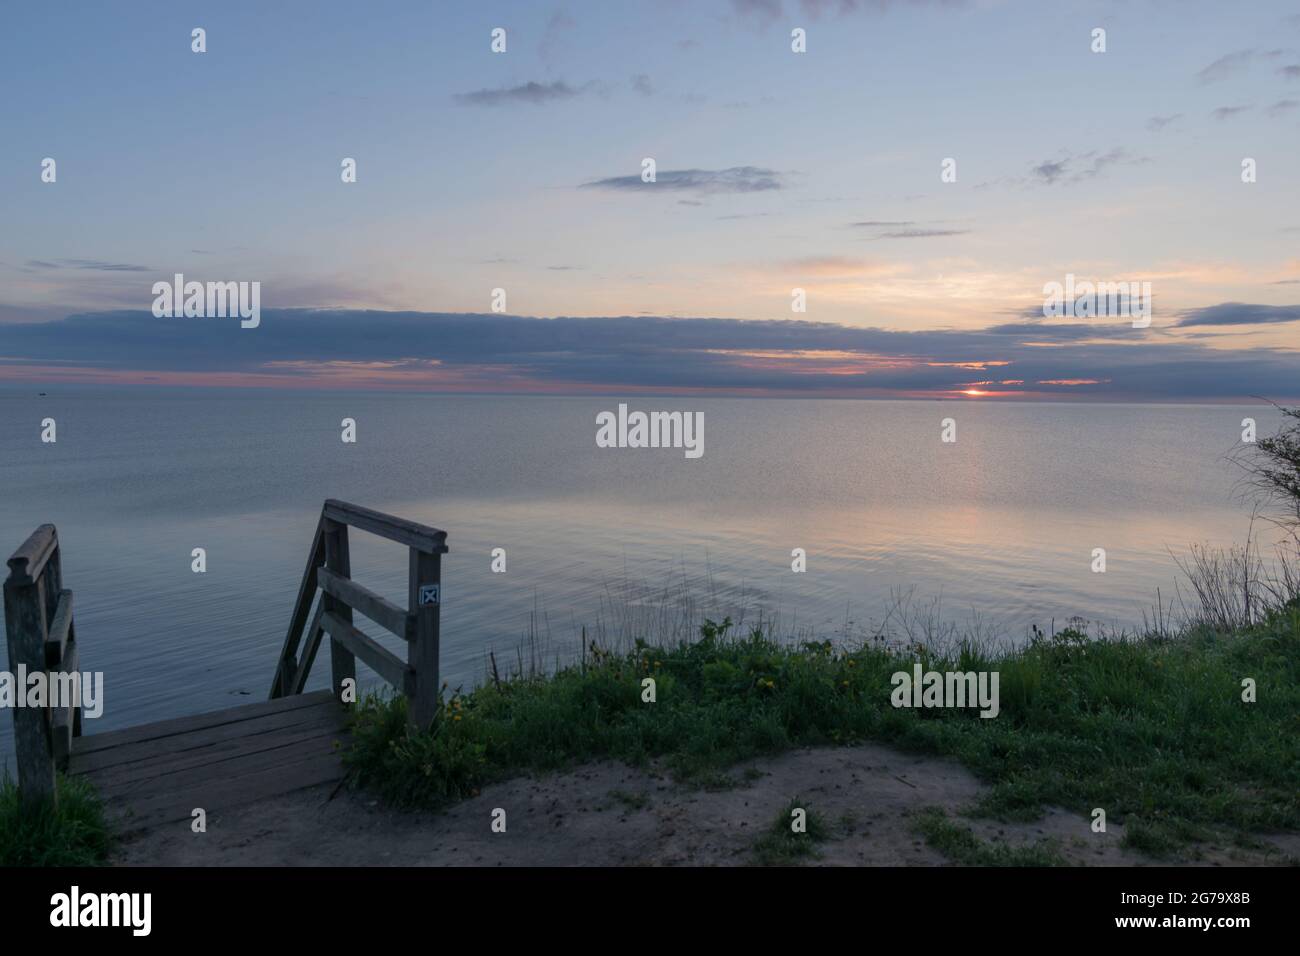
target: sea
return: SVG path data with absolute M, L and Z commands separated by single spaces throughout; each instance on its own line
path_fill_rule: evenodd
M 265 699 L 324 500 L 341 499 L 445 530 L 450 551 L 442 559 L 441 664 L 444 680 L 468 690 L 490 673 L 565 666 L 588 644 L 690 640 L 703 620 L 731 620 L 737 633 L 757 627 L 786 640 L 907 641 L 966 635 L 1014 645 L 1037 629 L 1135 630 L 1188 597 L 1178 562 L 1192 546 L 1231 547 L 1251 533 L 1252 505 L 1232 456 L 1242 452 L 1243 419 L 1254 419 L 1260 436 L 1276 431 L 1282 416 L 1269 406 L 666 397 L 649 395 L 554 396 L 50 385 L 0 387 L 0 550 L 10 553 L 41 522 L 58 526 L 65 586 L 72 589 L 82 669 L 104 673 L 104 712 L 87 733 Z M 631 410 L 702 413 L 703 454 L 692 458 L 680 448 L 598 448 L 597 417 L 623 403 Z M 400 604 L 406 602 L 408 563 L 404 546 L 352 530 L 352 578 Z M 11 759 L 10 712 L 0 712 L 0 756 Z M 310 687 L 328 686 L 328 654 L 320 655 Z M 344 442 L 345 418 L 354 421 L 355 442 Z M 206 570 L 194 571 L 196 548 L 204 551 Z M 378 680 L 359 666 L 365 687 Z

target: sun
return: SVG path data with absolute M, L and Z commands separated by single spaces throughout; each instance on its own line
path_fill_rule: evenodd
M 962 391 L 962 394 L 970 396 L 983 396 L 989 394 L 985 390 L 973 389 L 967 389 Z

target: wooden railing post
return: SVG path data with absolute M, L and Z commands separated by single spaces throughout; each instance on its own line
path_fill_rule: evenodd
M 57 603 L 58 593 L 48 594 L 46 572 L 53 557 L 57 577 L 57 533 L 52 525 L 41 525 L 8 561 L 10 572 L 3 589 L 9 668 L 16 675 L 21 667 L 28 674 L 46 670 L 46 642 L 52 600 Z M 48 708 L 23 706 L 14 708 L 13 721 L 16 757 L 20 794 L 23 803 L 30 806 L 55 799 L 55 770 Z M 16 693 L 25 693 L 27 688 L 19 685 Z
M 427 552 L 411 547 L 410 553 L 409 596 L 408 608 L 415 618 L 414 636 L 408 643 L 408 665 L 413 673 L 408 694 L 408 720 L 415 729 L 427 730 L 437 714 L 440 685 L 439 660 L 441 593 L 440 574 L 440 554 Z
M 323 530 L 325 545 L 325 566 L 336 574 L 348 579 L 351 575 L 347 525 L 323 517 Z M 332 685 L 336 700 L 342 700 L 344 681 L 351 679 L 354 690 L 356 685 L 356 672 L 355 655 L 337 639 L 330 637 Z M 351 607 L 329 594 L 322 594 L 323 609 L 349 624 L 354 621 Z

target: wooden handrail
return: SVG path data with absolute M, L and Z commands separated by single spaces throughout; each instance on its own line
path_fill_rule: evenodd
M 270 698 L 302 693 L 320 645 L 326 634 L 330 639 L 332 685 L 336 696 L 343 698 L 349 680 L 355 688 L 355 661 L 357 657 L 409 699 L 408 714 L 413 726 L 428 727 L 438 709 L 441 586 L 440 557 L 447 552 L 446 532 L 332 498 L 324 504 L 270 692 Z M 408 546 L 409 550 L 408 609 L 404 609 L 351 579 L 348 532 L 351 526 Z M 354 609 L 407 642 L 406 663 L 354 626 L 352 617 Z
M 324 517 L 342 524 L 349 525 L 409 546 L 424 553 L 447 553 L 446 532 L 431 527 L 335 499 L 328 499 L 324 506 Z
M 298 650 L 304 628 L 307 624 L 317 586 L 317 571 L 324 563 L 325 556 L 323 531 L 324 521 L 323 516 L 317 526 L 291 619 L 285 643 L 282 649 L 270 694 L 271 699 L 294 693 L 301 693 L 301 683 L 297 679 L 296 671 L 300 665 Z M 316 651 L 312 648 L 309 656 L 304 653 L 303 660 L 309 670 Z
M 44 656 L 48 666 L 54 666 L 64 659 L 72 628 L 72 614 L 73 592 L 65 589 L 60 592 L 57 601 L 56 609 L 45 639 Z
M 58 545 L 57 532 L 54 524 L 42 524 L 19 547 L 7 561 L 10 572 L 8 581 L 18 586 L 33 584 L 42 574 L 50 558 L 56 553 Z
M 13 723 L 20 796 L 26 806 L 55 799 L 55 770 L 66 768 L 73 737 L 81 734 L 81 700 L 76 698 L 63 701 L 60 707 L 53 707 L 54 674 L 79 672 L 79 653 L 73 615 L 73 593 L 62 588 L 61 558 L 57 531 L 52 523 L 39 526 L 8 559 L 9 574 L 3 588 L 9 667 L 16 671 L 22 666 L 27 672 L 48 671 L 51 687 L 44 708 L 19 707 L 14 710 Z M 59 686 L 72 687 L 74 682 L 59 682 Z

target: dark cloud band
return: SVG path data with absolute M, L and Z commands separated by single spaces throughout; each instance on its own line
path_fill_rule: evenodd
M 0 379 L 6 364 L 54 365 L 95 370 L 268 373 L 310 375 L 317 369 L 372 363 L 417 374 L 426 369 L 453 372 L 481 387 L 564 389 L 762 390 L 787 394 L 907 393 L 958 389 L 976 382 L 1021 380 L 1029 391 L 1142 399 L 1246 398 L 1257 394 L 1288 399 L 1300 391 L 1300 352 L 1259 349 L 1224 350 L 1119 323 L 1012 323 L 981 330 L 899 331 L 808 322 L 638 316 L 545 319 L 503 315 L 329 310 L 264 310 L 260 329 L 246 330 L 220 319 L 157 319 L 145 311 L 74 315 L 58 321 L 4 324 Z M 1227 305 L 1199 311 L 1212 316 L 1224 309 L 1270 310 L 1278 307 Z M 1202 320 L 1184 324 L 1236 324 Z

